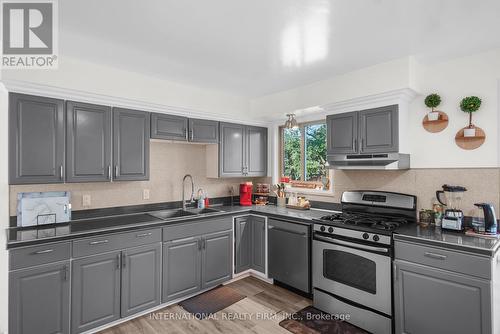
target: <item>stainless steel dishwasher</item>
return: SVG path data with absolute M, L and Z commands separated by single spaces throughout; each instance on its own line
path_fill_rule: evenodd
M 311 293 L 310 284 L 310 226 L 292 222 L 274 219 L 268 219 L 268 276 L 273 279 L 307 293 Z

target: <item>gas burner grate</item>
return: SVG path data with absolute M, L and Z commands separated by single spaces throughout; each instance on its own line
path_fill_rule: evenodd
M 321 217 L 321 220 L 342 223 L 340 224 L 351 225 L 364 226 L 379 230 L 384 230 L 391 231 L 405 224 L 409 222 L 403 218 L 391 217 L 386 217 L 374 215 L 373 216 L 369 215 L 346 213 L 337 213 L 330 215 Z

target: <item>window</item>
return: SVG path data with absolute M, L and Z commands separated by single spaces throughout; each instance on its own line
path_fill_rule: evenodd
M 326 167 L 326 124 L 323 122 L 312 122 L 308 123 L 299 124 L 299 127 L 294 129 L 280 128 L 281 144 L 281 159 L 280 172 L 281 176 L 290 177 L 291 181 L 293 187 L 297 187 L 322 190 L 326 190 L 330 189 L 330 183 L 328 170 Z

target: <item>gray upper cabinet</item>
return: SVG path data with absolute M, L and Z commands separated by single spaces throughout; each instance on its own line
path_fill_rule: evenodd
M 231 279 L 232 263 L 232 240 L 231 231 L 225 231 L 202 236 L 202 289 L 218 285 Z
M 247 126 L 246 129 L 246 164 L 245 164 L 247 176 L 267 176 L 267 128 Z
M 111 108 L 106 106 L 95 105 L 77 102 L 67 101 L 66 108 L 67 135 L 66 152 L 66 178 L 67 182 L 84 182 L 107 181 L 111 181 Z
M 488 334 L 492 333 L 491 304 L 491 292 L 490 281 L 452 272 L 404 261 L 397 260 L 394 262 L 395 268 L 394 283 L 395 333 L 400 334 L 406 333 L 417 334 L 437 333 L 444 334 Z M 425 321 L 421 320 L 424 315 Z
M 219 148 L 219 177 L 225 177 L 258 176 L 267 176 L 267 128 L 257 127 L 228 123 L 220 123 L 220 134 L 221 138 Z
M 235 273 L 239 273 L 244 271 L 250 269 L 252 264 L 252 228 L 251 224 L 252 220 L 251 216 L 246 216 L 244 217 L 239 217 L 235 219 L 235 226 L 234 230 L 235 236 Z
M 358 130 L 358 112 L 350 112 L 348 113 L 336 114 L 327 116 L 327 154 L 331 155 L 336 154 L 353 154 L 357 152 Z
M 266 246 L 265 234 L 266 234 L 265 222 L 265 218 L 262 217 L 252 216 L 252 268 L 262 273 L 265 273 L 265 264 L 266 258 L 265 254 Z
M 15 271 L 10 273 L 9 286 L 9 333 L 14 334 L 70 334 L 69 324 L 70 318 L 69 310 L 70 300 L 69 269 L 69 261 L 59 263 L 39 266 L 33 268 Z
M 220 123 L 220 131 L 221 141 L 219 147 L 219 177 L 243 176 L 244 172 L 245 154 L 245 126 L 236 124 L 226 123 Z
M 9 99 L 9 184 L 64 183 L 65 163 L 65 139 L 64 104 L 62 100 L 29 95 L 10 93 Z
M 394 152 L 398 152 L 398 106 L 395 105 L 390 106 L 366 110 L 359 112 L 360 132 L 360 153 Z
M 398 152 L 399 148 L 399 114 L 397 105 L 388 106 L 360 111 L 337 114 L 327 116 L 327 149 L 328 155 L 343 154 L 364 154 L 381 153 Z
M 150 114 L 146 112 L 119 108 L 113 108 L 113 149 L 114 179 L 119 181 L 124 180 L 128 181 L 135 180 L 149 180 L 149 150 L 150 128 Z
M 80 333 L 116 320 L 120 318 L 120 290 L 121 252 L 113 252 L 75 260 L 72 264 L 72 328 L 71 333 Z
M 189 142 L 212 143 L 219 143 L 219 122 L 215 121 L 199 119 L 189 119 Z
M 122 270 L 121 317 L 126 317 L 138 312 L 148 309 L 160 304 L 161 300 L 160 288 L 161 284 L 161 243 L 149 245 L 122 251 Z
M 184 141 L 188 141 L 188 118 L 179 116 L 170 115 L 154 113 L 151 117 L 151 138 L 160 139 L 171 140 Z
M 162 300 L 165 302 L 191 294 L 201 289 L 201 252 L 202 243 L 199 237 L 188 238 L 175 240 L 165 243 L 163 249 L 163 293 Z

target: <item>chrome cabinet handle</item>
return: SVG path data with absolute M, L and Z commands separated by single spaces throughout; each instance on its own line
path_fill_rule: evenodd
M 188 141 L 188 132 L 186 127 L 183 131 L 185 136 L 186 141 Z
M 191 129 L 190 132 L 190 141 L 193 141 L 194 139 L 194 129 Z
M 202 240 L 202 248 L 205 249 L 206 249 L 206 239 L 204 238 L 200 239 Z
M 98 240 L 100 241 L 95 241 L 89 242 L 89 245 L 94 245 L 105 244 L 109 242 L 109 240 Z
M 398 281 L 399 277 L 398 279 L 398 270 L 397 265 L 398 264 L 394 263 L 393 268 L 393 275 L 395 280 Z
M 121 269 L 121 258 L 120 254 L 117 254 L 117 264 L 116 269 Z
M 363 152 L 364 140 L 362 137 L 360 147 L 360 152 Z
M 122 258 L 121 265 L 122 269 L 126 267 L 126 260 L 127 262 L 126 258 L 126 254 L 124 253 L 122 253 Z
M 355 150 L 356 146 L 356 140 L 357 139 L 353 138 L 352 143 L 352 149 Z
M 200 238 L 198 241 L 198 250 L 201 250 L 202 248 L 202 241 Z
M 112 170 L 111 165 L 108 165 L 107 176 L 108 179 L 111 179 L 111 175 L 112 173 L 111 168 Z
M 64 178 L 64 168 L 62 164 L 60 166 L 60 179 L 63 180 Z
M 45 249 L 47 250 L 42 250 L 31 253 L 34 255 L 38 255 L 50 253 L 54 251 L 53 249 Z
M 428 252 L 426 252 L 425 251 L 424 256 L 434 259 L 442 260 L 446 260 L 447 256 L 445 255 Z
M 147 237 L 152 235 L 152 232 L 147 233 L 137 234 L 136 237 L 139 238 Z
M 66 265 L 64 265 L 62 271 L 63 281 L 67 281 L 68 277 L 68 266 Z
M 115 177 L 116 178 L 117 178 L 119 173 L 119 166 L 117 165 L 116 164 L 114 169 Z

